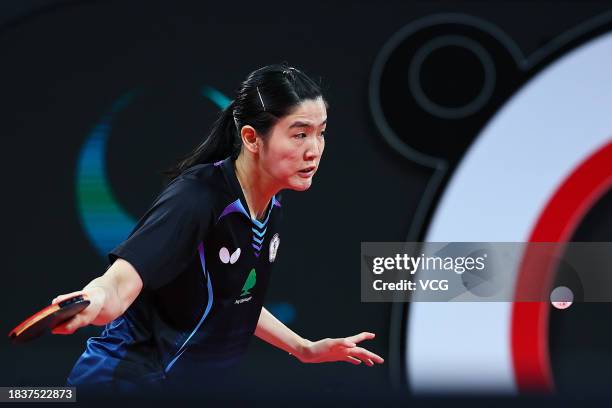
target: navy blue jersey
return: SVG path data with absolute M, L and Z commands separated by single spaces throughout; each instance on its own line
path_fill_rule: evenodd
M 141 293 L 123 315 L 106 325 L 100 336 L 89 338 L 85 351 L 77 361 L 67 381 L 71 385 L 122 382 L 145 383 L 158 381 L 183 380 L 205 372 L 211 373 L 232 365 L 244 354 L 257 325 L 270 275 L 280 241 L 278 231 L 281 204 L 276 197 L 272 198 L 262 220 L 252 219 L 234 168 L 234 162 L 229 158 L 214 164 L 197 165 L 186 170 L 165 188 L 135 227 L 128 238 L 109 253 L 110 262 L 122 257 L 135 267 L 144 284 Z

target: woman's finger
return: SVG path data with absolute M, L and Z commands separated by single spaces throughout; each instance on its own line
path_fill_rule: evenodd
M 66 328 L 69 332 L 73 333 L 78 329 L 86 325 L 86 320 L 82 314 L 77 314 L 72 320 L 67 323 Z
M 364 332 L 345 338 L 355 343 L 358 343 L 364 340 L 369 340 L 374 338 L 376 334 L 368 332 L 367 332 Z
M 52 335 L 53 334 L 57 334 L 64 335 L 71 334 L 67 329 L 66 327 L 68 323 L 70 320 L 68 321 L 63 323 L 57 326 L 51 330 Z
M 337 343 L 335 344 L 338 344 L 348 348 L 356 347 L 356 343 L 353 342 L 347 338 L 343 338 L 341 339 L 337 339 Z
M 54 334 L 72 334 L 79 328 L 85 326 L 86 319 L 84 317 L 80 312 L 72 318 L 65 322 L 55 327 L 51 332 Z
M 360 347 L 356 347 L 348 350 L 349 355 L 352 356 L 362 359 L 369 359 L 376 363 L 380 364 L 384 362 L 384 359 L 376 354 L 365 349 Z
M 52 304 L 55 304 L 67 299 L 74 297 L 83 293 L 82 289 L 81 291 L 76 291 L 71 293 L 60 295 L 55 298 L 52 300 Z
M 350 356 L 346 356 L 343 360 L 352 364 L 357 365 L 361 364 L 361 360 L 358 359 Z

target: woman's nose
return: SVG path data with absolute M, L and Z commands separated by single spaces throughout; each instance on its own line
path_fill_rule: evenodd
M 322 151 L 322 141 L 318 140 L 318 138 L 314 138 L 313 141 L 308 148 L 306 152 L 306 157 L 309 158 L 314 158 L 319 157 Z

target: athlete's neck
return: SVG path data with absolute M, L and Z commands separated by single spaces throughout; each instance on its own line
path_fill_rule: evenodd
M 253 160 L 241 153 L 235 162 L 236 175 L 243 191 L 252 218 L 259 219 L 264 218 L 264 213 L 271 199 L 278 191 L 275 185 L 265 176 L 261 170 Z

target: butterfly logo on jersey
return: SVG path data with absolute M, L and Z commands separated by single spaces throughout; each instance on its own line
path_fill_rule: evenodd
M 221 261 L 225 264 L 229 263 L 232 264 L 236 263 L 239 258 L 241 253 L 241 249 L 239 248 L 236 249 L 235 252 L 230 255 L 229 251 L 226 247 L 222 247 L 219 252 L 219 256 Z
M 269 253 L 269 260 L 270 262 L 274 262 L 276 257 L 277 252 L 280 242 L 279 234 L 277 232 L 272 238 L 270 242 Z

